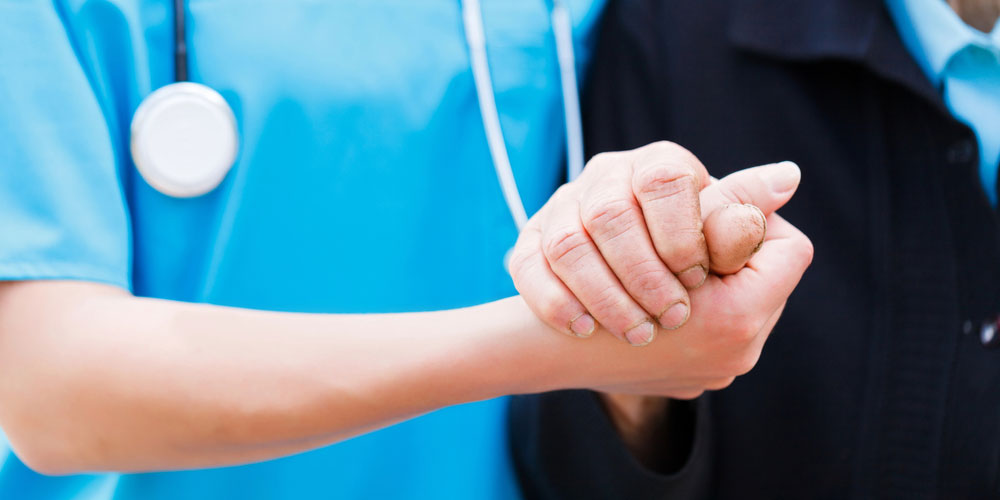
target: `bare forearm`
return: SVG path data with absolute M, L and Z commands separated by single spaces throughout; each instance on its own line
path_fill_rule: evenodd
M 25 458 L 48 472 L 73 472 L 81 469 L 146 470 L 218 466 L 267 459 L 320 446 L 441 407 L 511 393 L 546 389 L 525 384 L 545 378 L 531 375 L 533 363 L 513 351 L 516 337 L 542 336 L 538 324 L 511 312 L 509 302 L 449 312 L 388 315 L 314 315 L 264 312 L 136 298 L 121 291 L 74 297 L 71 283 L 61 305 L 27 292 L 0 296 L 0 311 L 22 311 L 0 315 L 0 421 Z M 40 304 L 59 305 L 58 313 L 41 310 L 24 314 Z

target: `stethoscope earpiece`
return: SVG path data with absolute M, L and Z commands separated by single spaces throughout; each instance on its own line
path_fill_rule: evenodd
M 156 90 L 140 103 L 131 123 L 131 154 L 137 169 L 149 185 L 167 195 L 182 198 L 196 197 L 207 193 L 219 185 L 235 163 L 239 145 L 236 119 L 230 106 L 218 92 L 204 85 L 190 82 L 177 82 Z

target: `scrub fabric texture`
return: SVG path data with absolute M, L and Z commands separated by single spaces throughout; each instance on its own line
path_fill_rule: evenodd
M 172 8 L 167 0 L 0 0 L 0 280 L 71 279 L 113 284 L 143 296 L 281 311 L 344 313 L 430 310 L 473 305 L 515 293 L 501 262 L 517 237 L 491 164 L 474 89 L 458 0 L 378 0 L 323 2 L 304 0 L 191 0 L 187 2 L 191 79 L 216 88 L 235 110 L 242 142 L 238 162 L 219 188 L 197 199 L 175 199 L 154 191 L 135 170 L 128 153 L 130 117 L 144 96 L 173 80 Z M 330 498 L 518 498 L 504 422 L 505 398 L 450 408 L 326 448 L 288 458 L 240 467 L 168 473 L 43 477 L 26 468 L 0 437 L 0 498 L 67 499 Z M 530 213 L 538 209 L 563 179 L 564 125 L 555 48 L 547 2 L 540 0 L 483 1 L 487 46 L 501 118 L 518 186 Z M 579 69 L 583 73 L 603 0 L 570 0 Z

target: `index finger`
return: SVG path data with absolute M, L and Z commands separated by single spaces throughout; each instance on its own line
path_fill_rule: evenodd
M 667 266 L 688 289 L 699 287 L 707 276 L 709 265 L 709 255 L 702 228 L 700 193 L 709 180 L 706 169 L 696 157 L 684 148 L 672 143 L 662 142 L 649 145 L 634 151 L 632 186 L 633 193 L 641 208 L 656 252 Z

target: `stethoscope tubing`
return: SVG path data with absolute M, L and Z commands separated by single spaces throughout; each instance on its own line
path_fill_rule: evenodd
M 484 28 L 479 0 L 461 0 L 464 25 L 470 56 L 471 67 L 488 145 L 503 196 L 519 232 L 526 225 L 528 217 L 515 180 L 500 122 L 486 51 Z
M 188 54 L 186 32 L 186 15 L 184 7 L 184 0 L 174 0 L 173 5 L 174 46 L 174 66 L 175 82 L 183 82 L 188 80 Z
M 556 44 L 558 62 L 560 67 L 560 80 L 562 89 L 563 105 L 565 115 L 567 150 L 567 181 L 571 181 L 577 178 L 582 173 L 584 166 L 584 146 L 578 81 L 577 80 L 575 52 L 572 34 L 572 21 L 569 11 L 565 6 L 562 0 L 553 0 L 552 23 Z
M 470 53 L 471 66 L 486 136 L 495 171 L 506 203 L 519 233 L 524 228 L 528 219 L 524 204 L 517 187 L 499 117 L 486 48 L 482 11 L 479 0 L 461 0 L 463 22 Z M 567 180 L 574 180 L 583 170 L 583 142 L 581 117 L 572 33 L 572 22 L 568 11 L 561 0 L 553 0 L 551 19 L 556 45 L 566 129 L 567 153 Z
M 480 0 L 460 0 L 464 29 L 470 53 L 470 63 L 486 137 L 492 161 L 505 202 L 519 233 L 526 224 L 528 217 L 512 168 L 500 120 L 487 52 L 482 10 Z M 566 130 L 567 160 L 567 180 L 573 180 L 582 172 L 584 165 L 583 138 L 574 46 L 572 36 L 572 19 L 562 0 L 551 0 L 550 20 L 555 39 Z M 186 35 L 185 0 L 173 0 L 173 6 L 175 82 L 186 82 L 189 77 L 189 57 Z

